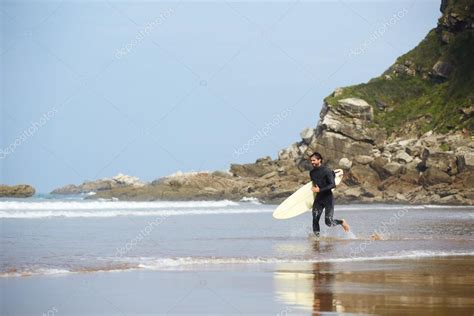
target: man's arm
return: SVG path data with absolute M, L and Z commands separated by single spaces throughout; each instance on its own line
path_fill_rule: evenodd
M 311 189 L 313 193 L 318 193 L 319 191 L 319 187 L 317 186 L 315 177 L 313 177 L 313 174 L 310 170 L 310 177 L 312 181 L 313 186 L 312 187 Z
M 313 183 L 313 187 L 316 183 L 316 179 L 312 177 L 314 176 L 313 175 L 310 169 L 309 174 L 310 178 Z
M 327 179 L 328 185 L 320 188 L 319 192 L 323 192 L 328 191 L 334 188 L 335 188 L 335 182 L 333 174 L 331 170 L 330 169 L 326 169 L 325 175 L 324 175 Z

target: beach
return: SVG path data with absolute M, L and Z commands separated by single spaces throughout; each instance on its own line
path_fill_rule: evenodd
M 127 315 L 474 315 L 474 18 L 474 0 L 392 1 L 15 1 L 0 1 L 1 30 L 0 201 L 0 316 Z
M 3 296 L 3 306 L 2 315 L 36 315 L 56 310 L 55 315 L 113 315 L 200 314 L 231 314 L 308 315 L 319 312 L 325 315 L 349 313 L 383 315 L 471 315 L 474 308 L 474 257 L 452 257 L 336 263 L 294 264 L 237 266 L 229 265 L 184 271 L 134 271 L 114 273 L 90 273 L 62 276 L 37 276 L 25 278 L 10 278 L 0 280 Z
M 327 315 L 358 314 L 389 315 L 471 315 L 474 310 L 474 249 L 473 208 L 461 206 L 411 205 L 336 205 L 335 216 L 344 218 L 351 224 L 352 233 L 344 233 L 341 228 L 323 228 L 321 239 L 314 239 L 311 230 L 311 213 L 306 213 L 291 220 L 274 220 L 271 215 L 274 206 L 261 204 L 257 201 L 161 202 L 86 201 L 79 199 L 0 200 L 2 261 L 0 283 L 2 294 L 1 315 L 113 315 L 200 314 L 309 315 L 316 313 Z M 369 237 L 375 231 L 382 240 L 373 240 Z

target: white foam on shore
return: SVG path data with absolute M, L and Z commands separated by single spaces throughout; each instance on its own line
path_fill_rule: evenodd
M 213 208 L 232 207 L 242 205 L 236 202 L 228 200 L 212 201 L 154 201 L 150 202 L 97 200 L 98 201 L 69 200 L 44 200 L 40 201 L 0 201 L 0 210 L 95 210 L 128 210 L 151 209 L 160 209 Z M 408 210 L 412 209 L 416 210 L 429 209 L 444 209 L 442 208 L 474 210 L 474 206 L 418 205 L 399 205 L 395 204 L 391 205 L 363 204 L 354 204 L 352 205 L 336 205 L 336 210 L 341 211 L 357 211 L 380 210 L 399 210 L 404 209 Z M 262 204 L 258 199 L 250 197 L 244 197 L 240 202 L 256 204 Z
M 420 251 L 411 251 L 406 253 L 369 257 L 347 257 L 339 258 L 315 259 L 267 258 L 231 258 L 200 258 L 192 257 L 170 258 L 152 259 L 148 262 L 138 264 L 139 268 L 153 270 L 164 270 L 176 268 L 183 268 L 195 266 L 210 265 L 227 265 L 258 264 L 300 263 L 333 263 L 356 262 L 387 260 L 393 260 L 414 259 L 436 257 L 463 256 L 474 256 L 474 252 L 442 252 Z
M 319 259 L 310 259 L 273 258 L 257 257 L 250 258 L 240 257 L 185 257 L 163 258 L 144 257 L 130 258 L 121 258 L 121 262 L 125 262 L 129 265 L 121 267 L 119 266 L 113 268 L 107 267 L 90 269 L 82 269 L 74 271 L 63 269 L 39 268 L 21 271 L 7 272 L 0 272 L 0 277 L 21 277 L 39 275 L 62 275 L 84 273 L 109 272 L 116 272 L 136 270 L 172 271 L 177 270 L 191 270 L 198 267 L 203 268 L 213 266 L 233 266 L 238 265 L 242 266 L 249 265 L 288 264 L 332 263 L 359 262 L 393 260 L 415 259 L 448 257 L 474 256 L 474 252 L 447 252 L 425 251 L 408 251 L 397 254 L 389 254 L 380 256 L 368 257 L 350 257 Z
M 13 210 L 15 211 L 6 210 L 0 211 L 0 218 L 19 219 L 29 219 L 52 218 L 62 217 L 67 218 L 105 218 L 131 216 L 142 217 L 165 217 L 172 216 L 195 215 L 208 215 L 231 214 L 244 214 L 265 213 L 269 213 L 273 212 L 273 209 L 262 209 L 219 208 L 215 209 L 195 209 L 191 210 L 187 209 L 175 210 L 76 210 L 72 211 L 66 210 L 43 210 L 25 211 Z
M 38 269 L 24 270 L 25 271 L 6 272 L 0 273 L 0 277 L 5 277 L 3 278 L 12 277 L 23 277 L 39 275 L 62 275 L 74 273 L 72 271 L 63 269 L 40 268 L 38 268 Z
M 256 198 L 254 197 L 244 197 L 239 201 L 241 202 L 245 202 L 254 204 L 259 205 L 263 204 Z
M 168 216 L 191 215 L 230 214 L 268 213 L 274 211 L 274 206 L 259 204 L 258 200 L 251 198 L 245 198 L 239 203 L 227 200 L 213 201 L 161 201 L 143 202 L 121 201 L 83 201 L 71 200 L 19 201 L 0 201 L 0 218 L 32 219 L 65 217 L 70 218 L 106 218 L 124 216 Z M 370 211 L 377 210 L 384 211 L 438 209 L 445 208 L 449 206 L 433 205 L 336 205 L 336 211 Z M 449 209 L 474 210 L 473 206 L 450 206 Z M 256 208 L 249 208 L 248 204 L 254 204 Z
M 147 209 L 178 208 L 210 208 L 234 206 L 239 205 L 238 203 L 229 200 L 213 201 L 164 201 L 142 202 L 120 201 L 54 201 L 49 200 L 45 201 L 37 202 L 19 201 L 0 201 L 0 210 L 99 210 L 110 209 L 114 210 Z

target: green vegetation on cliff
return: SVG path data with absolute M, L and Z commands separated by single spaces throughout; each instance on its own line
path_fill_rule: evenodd
M 443 15 L 439 20 L 438 27 L 430 31 L 424 40 L 414 49 L 399 57 L 395 63 L 381 76 L 373 79 L 366 83 L 343 88 L 340 94 L 328 96 L 325 100 L 330 106 L 336 106 L 339 99 L 350 97 L 358 97 L 363 99 L 373 106 L 375 115 L 374 124 L 383 127 L 390 133 L 402 134 L 412 132 L 421 133 L 432 130 L 444 133 L 450 130 L 459 130 L 465 128 L 472 132 L 474 128 L 474 118 L 471 114 L 472 110 L 462 111 L 472 108 L 474 104 L 474 30 L 472 29 L 474 13 L 474 0 L 463 0 L 461 1 L 443 1 L 442 7 Z

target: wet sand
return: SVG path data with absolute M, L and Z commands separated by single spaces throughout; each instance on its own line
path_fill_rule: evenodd
M 67 275 L 0 278 L 2 296 L 1 315 L 116 315 L 185 314 L 217 314 L 328 315 L 357 313 L 387 315 L 472 315 L 474 311 L 474 257 L 453 256 L 417 259 L 389 260 L 373 260 L 356 262 L 241 265 L 200 265 L 181 271 L 135 271 L 71 274 Z
M 281 300 L 298 305 L 309 311 L 318 312 L 331 312 L 361 313 L 387 315 L 472 315 L 474 311 L 474 257 L 445 257 L 404 260 L 376 261 L 336 263 L 315 263 L 302 270 L 279 268 L 275 275 L 277 295 Z

